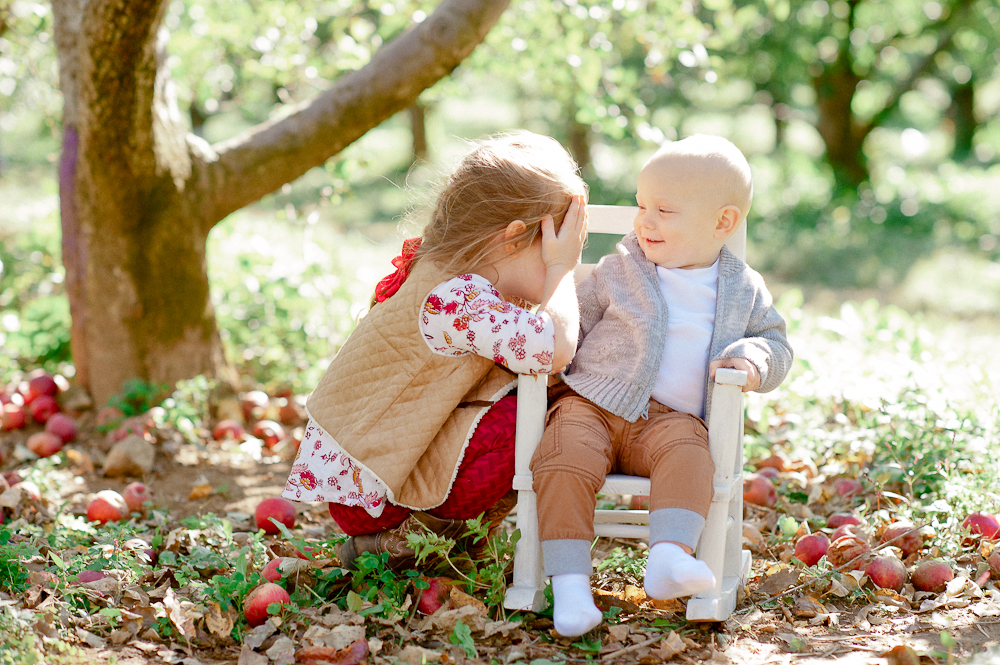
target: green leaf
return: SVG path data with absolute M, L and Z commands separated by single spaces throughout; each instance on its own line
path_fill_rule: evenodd
M 469 659 L 476 658 L 477 654 L 474 641 L 471 635 L 471 630 L 468 626 L 461 622 L 457 622 L 449 639 L 450 643 L 454 644 L 462 648 Z
M 363 606 L 363 601 L 362 597 L 352 590 L 347 593 L 346 600 L 346 606 L 348 610 L 356 612 L 360 611 Z

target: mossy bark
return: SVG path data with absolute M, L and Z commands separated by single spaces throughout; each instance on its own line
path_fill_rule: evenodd
M 170 383 L 203 373 L 218 376 L 226 367 L 210 298 L 205 243 L 210 229 L 228 215 L 328 159 L 391 115 L 413 104 L 421 92 L 451 72 L 482 40 L 508 4 L 506 0 L 445 0 L 429 18 L 384 46 L 366 67 L 344 75 L 326 92 L 302 104 L 280 120 L 268 122 L 214 147 L 188 132 L 180 120 L 164 55 L 167 35 L 162 22 L 167 0 L 54 0 L 53 7 L 64 104 L 64 146 L 60 169 L 60 185 L 64 259 L 72 320 L 72 346 L 78 382 L 89 388 L 97 403 L 102 403 L 131 378 Z

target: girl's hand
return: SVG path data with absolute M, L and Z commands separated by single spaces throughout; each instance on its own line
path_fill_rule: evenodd
M 579 263 L 581 252 L 587 236 L 587 214 L 583 195 L 573 197 L 558 234 L 554 231 L 554 221 L 551 215 L 544 217 L 541 223 L 542 235 L 542 258 L 547 269 L 557 269 L 570 271 Z

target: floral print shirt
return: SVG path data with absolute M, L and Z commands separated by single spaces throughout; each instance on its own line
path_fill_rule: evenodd
M 465 273 L 439 285 L 429 293 L 424 302 L 419 321 L 419 328 L 431 350 L 439 355 L 462 356 L 472 353 L 489 358 L 516 373 L 527 374 L 551 373 L 554 348 L 554 328 L 551 318 L 545 313 L 531 313 L 526 302 L 511 298 L 505 300 L 489 281 L 478 275 Z M 386 488 L 374 474 L 356 464 L 329 433 L 310 418 L 282 496 L 291 500 L 328 502 L 361 507 L 374 518 L 380 517 L 386 502 Z

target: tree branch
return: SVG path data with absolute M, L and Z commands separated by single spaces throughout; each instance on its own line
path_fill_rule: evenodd
M 966 12 L 974 0 L 959 0 L 957 7 L 934 26 L 934 30 L 943 30 L 934 49 L 927 55 L 912 69 L 909 77 L 903 83 L 896 87 L 892 95 L 882 110 L 875 114 L 863 128 L 863 135 L 867 136 L 874 128 L 879 127 L 898 106 L 904 94 L 913 89 L 918 79 L 929 70 L 937 55 L 949 47 L 957 30 L 954 24 L 958 22 L 958 17 Z
M 384 120 L 413 103 L 422 91 L 450 73 L 482 41 L 508 5 L 510 0 L 444 0 L 429 18 L 382 47 L 365 67 L 341 76 L 329 90 L 301 104 L 288 116 L 261 124 L 236 137 L 193 155 L 198 164 L 192 177 L 194 194 L 207 204 L 206 222 L 212 226 L 230 213 L 256 200 L 325 161 Z

